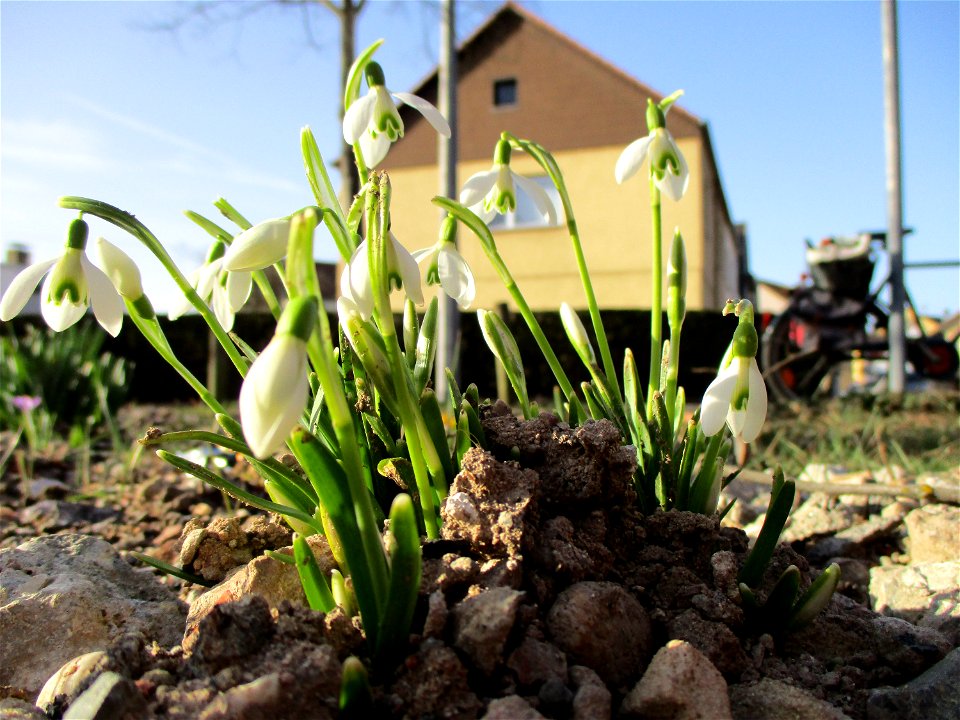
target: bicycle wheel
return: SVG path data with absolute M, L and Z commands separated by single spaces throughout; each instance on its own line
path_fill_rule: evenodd
M 780 401 L 792 401 L 813 397 L 831 367 L 831 360 L 817 348 L 815 342 L 811 342 L 811 334 L 817 330 L 789 308 L 783 313 L 773 320 L 764 333 L 761 345 L 761 360 L 764 376 L 771 394 Z
M 908 339 L 907 352 L 908 359 L 917 373 L 924 377 L 937 380 L 951 380 L 956 379 L 960 360 L 956 346 L 939 337 Z

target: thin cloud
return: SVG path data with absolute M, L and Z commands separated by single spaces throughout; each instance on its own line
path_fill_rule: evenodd
M 3 118 L 2 122 L 3 128 L 3 141 L 0 149 L 4 160 L 22 162 L 26 164 L 55 166 L 61 169 L 96 172 L 106 169 L 110 164 L 104 160 L 100 138 L 86 129 L 63 119 L 47 121 L 23 120 Z
M 152 124 L 111 110 L 80 96 L 69 94 L 65 99 L 110 122 L 177 148 L 186 152 L 173 160 L 167 158 L 159 163 L 162 167 L 177 172 L 194 175 L 208 175 L 214 177 L 229 175 L 232 181 L 251 186 L 289 192 L 298 192 L 302 190 L 302 186 L 287 179 L 268 175 L 260 171 L 244 165 L 228 155 L 214 151 L 204 145 Z M 211 162 L 216 164 L 217 168 L 210 170 Z

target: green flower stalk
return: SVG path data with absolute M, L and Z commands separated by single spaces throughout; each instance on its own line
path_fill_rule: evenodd
M 615 176 L 618 183 L 622 183 L 634 175 L 649 158 L 650 197 L 652 225 L 650 368 L 647 401 L 648 415 L 652 410 L 652 394 L 660 389 L 662 354 L 662 238 L 661 190 L 675 201 L 680 200 L 689 183 L 689 175 L 686 162 L 665 126 L 667 112 L 674 102 L 684 93 L 679 89 L 656 104 L 649 98 L 646 116 L 649 135 L 634 142 L 625 149 L 618 160 L 615 170 Z

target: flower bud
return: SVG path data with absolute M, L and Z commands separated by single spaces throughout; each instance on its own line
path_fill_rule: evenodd
M 131 301 L 135 301 L 144 295 L 139 270 L 131 258 L 116 246 L 102 237 L 97 239 L 97 248 L 104 271 L 121 296 Z
M 224 269 L 231 272 L 260 270 L 278 262 L 285 256 L 289 237 L 291 217 L 284 217 L 264 221 L 242 232 L 236 236 L 224 256 Z
M 560 307 L 560 315 L 563 326 L 571 343 L 579 356 L 586 365 L 596 365 L 596 357 L 587 333 L 578 315 L 565 301 Z

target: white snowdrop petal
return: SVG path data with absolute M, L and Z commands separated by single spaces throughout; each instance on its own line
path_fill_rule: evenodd
M 471 207 L 483 201 L 488 192 L 494 187 L 498 177 L 498 173 L 494 170 L 490 170 L 477 173 L 471 176 L 465 183 L 459 194 L 459 202 L 465 206 Z
M 735 363 L 723 370 L 710 384 L 705 392 L 701 406 L 700 425 L 703 432 L 708 437 L 714 435 L 721 430 L 726 420 L 730 405 L 730 401 L 737 382 L 737 376 L 735 370 L 731 372 L 731 368 L 735 368 Z
M 653 137 L 649 135 L 633 142 L 624 149 L 617 161 L 615 169 L 615 177 L 618 184 L 623 182 L 633 176 L 639 169 L 645 161 L 648 149 Z
M 766 418 L 768 400 L 766 386 L 756 358 L 752 358 L 749 362 L 751 363 L 749 381 L 749 397 L 746 417 L 741 432 L 743 441 L 748 443 L 754 441 L 759 435 Z
M 354 101 L 346 111 L 343 122 L 343 136 L 345 141 L 350 144 L 356 143 L 366 132 L 371 121 L 376 103 L 376 96 L 372 91 Z
M 413 94 L 402 92 L 393 92 L 392 95 L 405 104 L 417 109 L 441 136 L 447 137 L 451 137 L 451 130 L 447 121 L 437 108 L 427 101 Z
M 85 255 L 81 257 L 81 263 L 88 285 L 90 302 L 95 316 L 98 322 L 111 336 L 115 337 L 120 333 L 124 311 L 124 303 L 113 283 L 105 273 L 90 262 Z
M 12 281 L 0 301 L 0 320 L 7 321 L 16 316 L 23 308 L 29 300 L 43 276 L 57 262 L 56 258 L 32 264 L 20 272 Z
M 545 190 L 538 184 L 534 181 L 524 176 L 517 174 L 513 174 L 513 179 L 518 186 L 532 199 L 538 211 L 542 215 L 549 225 L 555 225 L 557 221 L 557 211 L 551 199 Z

